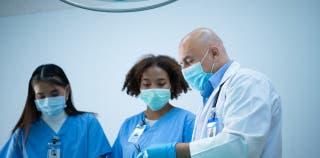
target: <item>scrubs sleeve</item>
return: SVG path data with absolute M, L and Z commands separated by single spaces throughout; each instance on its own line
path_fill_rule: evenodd
M 129 119 L 127 119 L 121 126 L 116 139 L 112 147 L 112 153 L 110 157 L 113 158 L 123 158 L 124 152 L 127 152 L 122 150 L 124 149 L 122 148 L 123 144 L 123 139 L 126 139 L 126 137 L 128 134 L 128 126 L 130 123 L 129 124 Z
M 111 148 L 109 143 L 104 133 L 103 129 L 98 121 L 92 114 L 87 115 L 89 116 L 88 120 L 89 120 L 88 125 L 89 129 L 88 130 L 88 154 L 90 158 L 96 158 L 100 156 L 110 155 L 111 153 Z
M 187 115 L 185 119 L 184 131 L 183 136 L 183 142 L 189 142 L 191 141 L 194 127 L 195 115 L 191 113 Z
M 21 139 L 19 140 L 17 146 L 16 144 L 16 140 L 18 137 L 19 130 L 16 130 L 14 133 L 3 147 L 0 151 L 0 158 L 19 158 L 23 157 L 22 146 L 20 140 L 23 140 Z
M 112 147 L 112 155 L 111 153 L 110 158 L 121 158 L 123 157 L 122 152 L 123 154 L 122 149 L 122 147 L 120 141 L 120 135 L 119 133 Z
M 260 157 L 266 143 L 266 139 L 270 128 L 272 115 L 272 108 L 272 95 L 273 91 L 268 81 L 264 78 L 260 76 L 250 75 L 247 74 L 238 76 L 234 82 L 231 82 L 226 92 L 226 99 L 221 117 L 224 127 L 220 133 L 213 138 L 208 138 L 190 143 L 190 151 L 193 158 L 220 157 L 228 158 L 235 157 Z

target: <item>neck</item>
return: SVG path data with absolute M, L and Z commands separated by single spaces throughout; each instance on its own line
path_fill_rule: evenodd
M 47 122 L 58 122 L 66 119 L 67 117 L 67 115 L 65 111 L 64 110 L 55 116 L 54 117 L 46 115 L 47 114 L 42 113 L 41 118 Z
M 221 59 L 219 63 L 218 62 L 216 68 L 213 69 L 213 72 L 216 72 L 217 71 L 227 63 L 231 60 L 229 59 L 231 58 L 225 57 Z
M 157 120 L 167 113 L 168 112 L 174 107 L 168 103 L 163 107 L 163 108 L 157 111 L 152 111 L 148 106 L 146 111 L 145 113 L 145 117 L 151 120 Z
M 58 133 L 63 124 L 67 118 L 68 116 L 64 110 L 63 111 L 56 115 L 57 116 L 51 117 L 46 115 L 42 113 L 41 118 L 57 133 Z

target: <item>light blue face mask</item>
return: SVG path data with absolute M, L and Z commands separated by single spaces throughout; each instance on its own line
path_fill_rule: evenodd
M 163 108 L 168 102 L 171 97 L 171 94 L 170 89 L 147 89 L 145 90 L 141 90 L 140 97 L 147 105 L 152 111 L 157 111 Z
M 212 73 L 208 73 L 204 72 L 201 65 L 203 61 L 207 55 L 209 51 L 210 50 L 208 50 L 202 59 L 198 62 L 187 68 L 182 70 L 183 75 L 185 79 L 188 83 L 193 89 L 196 89 L 203 92 L 205 84 L 209 79 L 212 75 Z M 213 67 L 215 65 L 212 65 L 212 69 Z
M 49 116 L 54 116 L 58 114 L 63 111 L 66 106 L 66 100 L 65 96 L 59 96 L 55 97 L 50 97 L 42 99 L 36 99 L 35 102 L 36 106 L 38 111 L 40 111 L 45 114 Z

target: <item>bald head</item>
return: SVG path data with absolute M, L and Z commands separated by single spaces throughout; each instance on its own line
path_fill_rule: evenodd
M 201 60 L 201 58 L 208 52 L 209 53 L 208 58 L 202 65 L 204 70 L 207 72 L 213 71 L 209 68 L 212 63 L 216 64 L 215 69 L 217 69 L 229 59 L 227 55 L 221 39 L 210 29 L 208 28 L 197 28 L 191 32 L 186 35 L 181 41 L 179 47 L 179 51 L 180 61 L 183 66 L 184 64 L 184 68 L 188 67 L 189 66 L 193 64 L 188 61 L 190 59 Z
M 198 28 L 189 33 L 181 40 L 179 49 L 200 49 L 207 48 L 211 45 L 221 45 L 222 43 L 221 39 L 211 30 L 207 28 Z

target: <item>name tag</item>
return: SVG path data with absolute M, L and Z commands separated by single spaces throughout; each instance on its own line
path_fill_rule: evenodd
M 207 124 L 207 137 L 215 137 L 215 136 L 217 132 L 217 122 L 213 121 L 209 122 Z
M 215 136 L 217 133 L 217 120 L 218 120 L 216 116 L 216 108 L 213 107 L 210 112 L 210 114 L 209 118 L 207 122 L 207 137 L 215 137 Z
M 140 137 L 143 133 L 146 128 L 146 125 L 142 125 L 138 124 L 135 129 L 132 133 L 128 140 L 128 142 L 130 142 L 136 144 L 138 141 Z
M 47 158 L 60 158 L 61 150 L 61 144 L 58 140 L 58 138 L 54 138 L 53 141 L 48 143 L 48 147 Z

